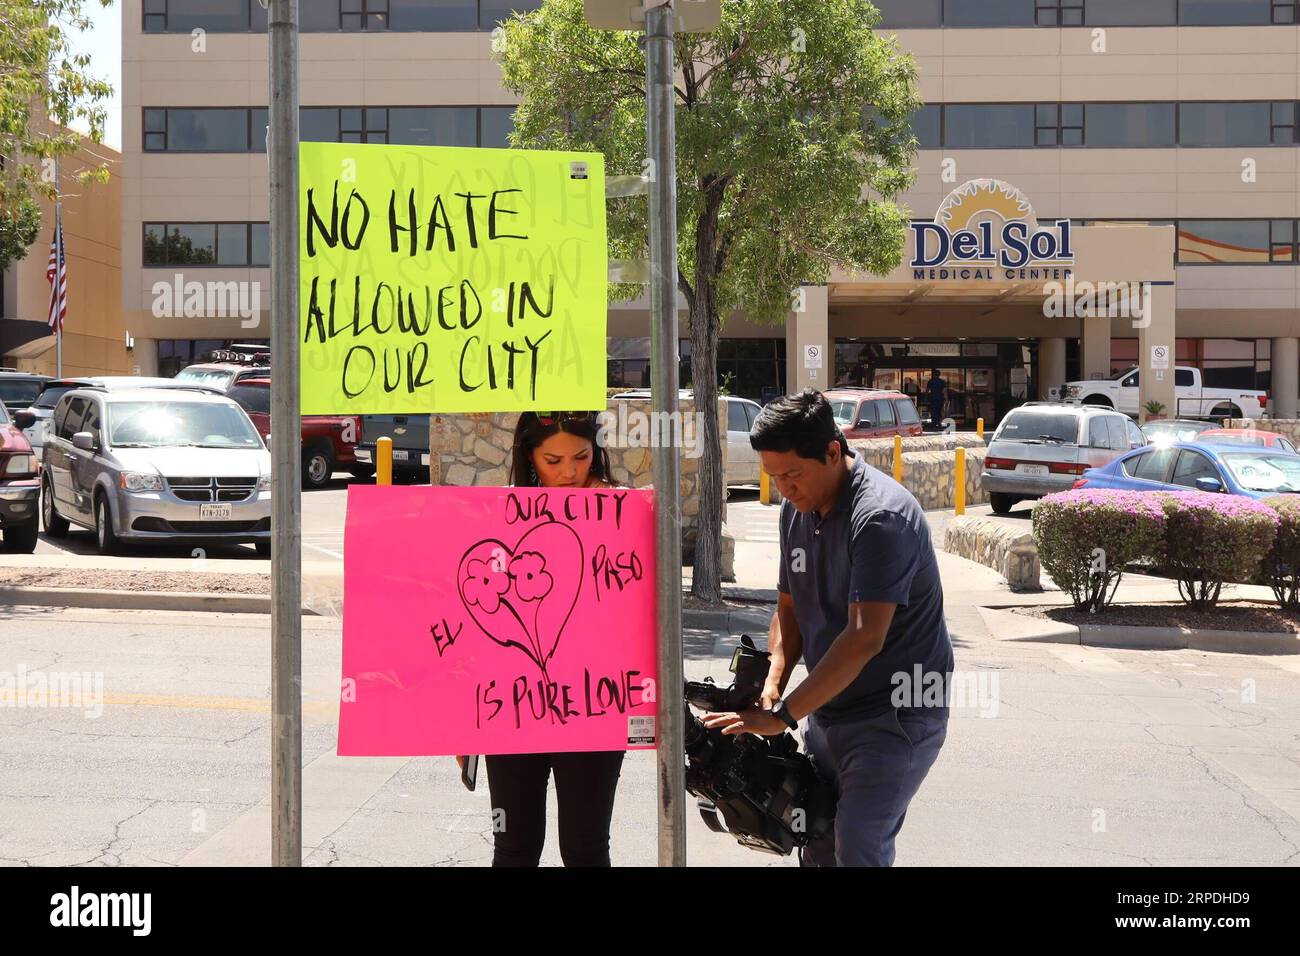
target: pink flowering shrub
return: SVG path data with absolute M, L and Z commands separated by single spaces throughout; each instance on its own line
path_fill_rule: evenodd
M 1160 560 L 1164 548 L 1165 514 L 1159 496 L 1141 492 L 1083 489 L 1049 495 L 1039 500 L 1033 509 L 1033 529 L 1041 565 L 1058 587 L 1070 593 L 1075 607 L 1090 612 L 1100 611 L 1110 602 L 1127 566 L 1142 558 Z
M 1263 501 L 1278 514 L 1279 522 L 1277 534 L 1272 547 L 1263 561 L 1258 582 L 1270 586 L 1280 606 L 1285 609 L 1300 609 L 1300 495 L 1279 495 Z
M 1278 512 L 1263 502 L 1242 496 L 1194 491 L 1153 494 L 1162 502 L 1166 525 L 1164 572 L 1178 581 L 1180 596 L 1194 609 L 1199 610 L 1215 606 L 1224 582 L 1244 582 L 1258 580 L 1263 563 L 1274 543 L 1281 521 Z

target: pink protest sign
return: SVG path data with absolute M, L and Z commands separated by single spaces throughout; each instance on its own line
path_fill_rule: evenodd
M 349 491 L 345 536 L 345 584 L 339 755 L 399 756 L 613 750 L 652 746 L 656 738 L 656 627 L 653 504 L 649 490 L 352 486 Z

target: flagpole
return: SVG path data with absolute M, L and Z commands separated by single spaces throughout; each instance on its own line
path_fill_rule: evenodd
M 54 159 L 56 198 L 55 208 L 56 220 L 55 226 L 59 260 L 56 264 L 55 285 L 62 281 L 62 261 L 66 256 L 66 252 L 63 246 L 61 224 L 61 187 L 59 158 L 56 154 Z M 63 325 L 60 305 L 56 310 L 56 378 L 63 378 L 62 345 Z M 52 295 L 57 296 L 57 289 L 52 289 Z

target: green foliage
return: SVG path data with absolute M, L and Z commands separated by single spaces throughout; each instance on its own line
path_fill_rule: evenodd
M 38 203 L 29 197 L 20 197 L 16 204 L 13 215 L 0 215 L 0 270 L 4 269 L 12 262 L 24 258 L 29 247 L 37 241 L 40 223 L 40 211 Z
M 0 155 L 6 164 L 0 179 L 0 234 L 6 241 L 0 247 L 0 269 L 7 251 L 13 259 L 11 241 L 26 235 L 30 226 L 33 197 L 56 198 L 52 160 L 76 152 L 80 135 L 65 128 L 75 121 L 85 121 L 95 142 L 101 141 L 111 86 L 88 75 L 90 56 L 72 51 L 69 44 L 70 31 L 87 29 L 90 23 L 83 10 L 92 1 L 109 7 L 111 0 L 0 0 Z M 108 181 L 107 165 L 82 169 L 67 178 L 82 184 Z

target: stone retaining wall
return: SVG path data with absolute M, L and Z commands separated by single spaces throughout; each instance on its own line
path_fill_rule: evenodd
M 903 453 L 903 484 L 917 499 L 923 509 L 927 510 L 954 507 L 955 454 L 953 450 Z M 966 448 L 966 502 L 968 506 L 987 502 L 987 496 L 981 486 L 980 476 L 986 451 L 982 448 Z M 892 476 L 892 459 L 880 470 Z
M 959 447 L 972 448 L 986 448 L 986 441 L 972 432 L 912 437 L 903 438 L 903 451 L 905 456 L 912 452 L 927 452 L 949 450 Z M 886 439 L 864 439 L 850 440 L 849 445 L 856 452 L 861 454 L 868 463 L 888 473 L 892 473 L 894 441 L 891 437 Z
M 945 534 L 944 549 L 948 552 L 994 569 L 1005 578 L 1013 590 L 1041 590 L 1040 574 L 1041 570 L 1036 546 L 1031 529 L 1007 524 L 991 518 L 978 516 L 955 517 L 948 525 Z
M 1251 428 L 1273 432 L 1284 436 L 1294 444 L 1300 447 L 1300 420 L 1294 419 L 1227 419 L 1224 427 L 1233 428 Z

